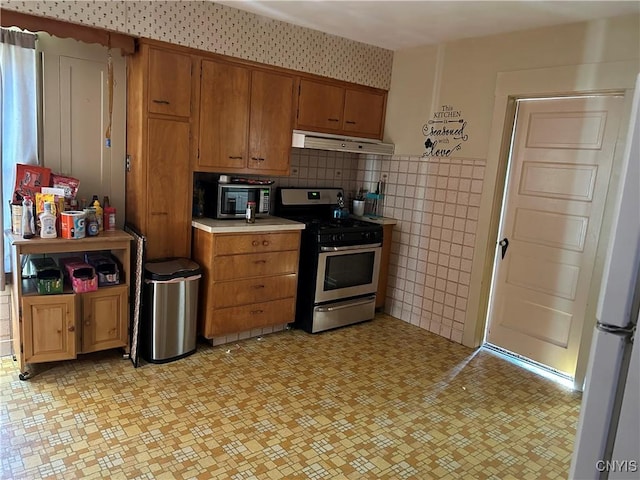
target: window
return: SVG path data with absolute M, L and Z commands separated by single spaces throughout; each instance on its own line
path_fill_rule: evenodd
M 1 178 L 2 182 L 0 218 L 3 230 L 11 228 L 11 213 L 9 203 L 12 199 L 15 179 L 15 167 L 16 163 L 37 164 L 37 112 L 35 35 L 17 30 L 0 28 L 0 122 Z M 7 240 L 3 238 L 1 252 L 5 266 L 0 273 L 0 287 L 4 290 L 4 272 L 10 271 L 10 258 Z

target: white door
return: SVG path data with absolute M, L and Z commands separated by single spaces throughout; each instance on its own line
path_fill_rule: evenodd
M 508 241 L 504 257 L 501 252 L 505 247 L 498 246 L 495 265 L 486 341 L 569 375 L 574 375 L 605 202 L 614 154 L 623 96 L 604 96 L 519 100 L 518 104 L 499 239 Z
M 78 197 L 90 200 L 93 195 L 98 195 L 101 204 L 105 195 L 109 196 L 111 205 L 116 207 L 118 226 L 124 225 L 124 207 L 126 115 L 126 72 L 125 61 L 118 48 L 111 50 L 114 76 L 111 139 L 111 147 L 106 147 L 105 136 L 109 122 L 109 91 L 107 66 L 108 48 L 95 44 L 87 44 L 70 39 L 62 39 L 38 33 L 38 49 L 42 52 L 43 86 L 43 120 L 42 130 L 44 166 L 51 168 L 53 172 L 71 176 L 80 180 Z

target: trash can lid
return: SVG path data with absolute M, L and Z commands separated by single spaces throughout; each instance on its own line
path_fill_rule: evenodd
M 167 259 L 147 261 L 145 265 L 145 278 L 153 280 L 169 280 L 180 277 L 185 278 L 201 274 L 200 266 L 195 262 L 187 258 L 169 258 Z

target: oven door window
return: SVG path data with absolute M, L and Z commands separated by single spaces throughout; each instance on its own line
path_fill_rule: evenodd
M 368 252 L 364 253 L 356 253 L 337 256 L 331 256 L 326 259 L 326 264 L 324 282 L 324 290 L 327 291 L 369 284 L 373 281 L 373 271 L 375 256 L 375 252 Z
M 381 251 L 381 247 L 366 247 L 356 250 L 323 252 L 319 254 L 318 269 L 316 283 L 315 303 L 322 302 L 375 293 L 377 289 Z

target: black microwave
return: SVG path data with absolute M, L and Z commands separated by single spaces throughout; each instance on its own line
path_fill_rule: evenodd
M 217 188 L 215 212 L 215 217 L 219 219 L 244 219 L 248 202 L 254 202 L 256 207 L 256 217 L 264 217 L 270 215 L 270 207 L 271 187 L 263 185 L 241 184 L 230 184 L 218 183 Z

